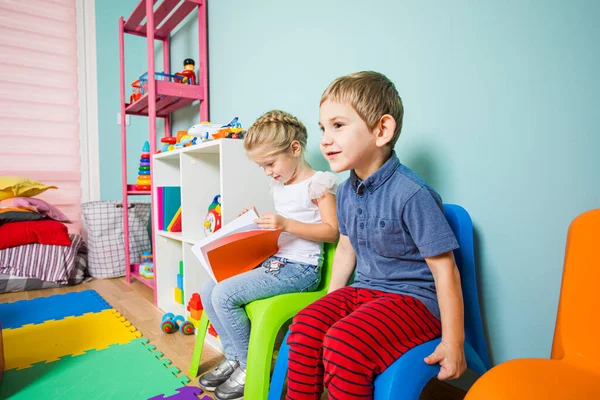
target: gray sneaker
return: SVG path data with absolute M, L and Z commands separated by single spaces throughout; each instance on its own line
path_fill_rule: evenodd
M 220 362 L 216 368 L 202 376 L 199 380 L 199 386 L 203 389 L 210 392 L 214 391 L 217 387 L 226 381 L 234 372 L 239 365 L 239 363 L 235 361 L 225 359 Z
M 240 400 L 244 398 L 244 393 L 246 374 L 245 370 L 244 370 L 238 366 L 228 380 L 223 383 L 217 387 L 214 393 L 215 399 L 220 400 Z

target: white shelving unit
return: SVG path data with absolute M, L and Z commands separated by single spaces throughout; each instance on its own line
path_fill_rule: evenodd
M 240 211 L 253 205 L 261 212 L 270 211 L 274 209 L 269 190 L 269 180 L 261 169 L 245 155 L 242 140 L 222 139 L 154 155 L 154 181 L 153 190 L 166 186 L 181 186 L 182 232 L 173 233 L 155 229 L 155 248 L 154 253 L 157 301 L 157 306 L 165 312 L 188 316 L 186 306 L 193 293 L 197 293 L 204 282 L 211 279 L 191 250 L 193 244 L 205 237 L 203 225 L 208 209 L 215 195 L 221 194 L 221 213 L 223 226 L 234 219 Z M 178 304 L 174 297 L 174 289 L 177 285 L 177 277 L 180 261 L 184 262 L 184 305 Z M 158 207 L 154 207 L 154 218 L 158 222 Z

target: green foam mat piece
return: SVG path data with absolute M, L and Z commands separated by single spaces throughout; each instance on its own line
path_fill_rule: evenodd
M 176 389 L 188 383 L 189 379 L 184 375 L 176 376 L 180 371 L 175 367 L 167 367 L 164 360 L 158 360 L 145 339 L 136 339 L 124 345 L 112 345 L 102 350 L 91 350 L 82 355 L 62 357 L 60 360 L 48 363 L 37 363 L 28 368 L 20 370 L 12 369 L 5 372 L 0 388 L 0 399 L 88 399 L 145 399 L 163 393 L 167 395 L 177 394 Z

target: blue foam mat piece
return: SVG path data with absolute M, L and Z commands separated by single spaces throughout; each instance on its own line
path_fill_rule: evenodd
M 94 290 L 84 290 L 86 291 L 73 292 L 45 297 L 0 304 L 0 320 L 3 329 L 18 328 L 24 325 L 31 324 L 39 324 L 49 320 L 59 320 L 69 316 L 78 316 L 92 312 L 97 312 L 113 308 Z

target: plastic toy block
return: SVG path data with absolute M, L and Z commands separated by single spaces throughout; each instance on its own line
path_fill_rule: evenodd
M 183 292 L 180 288 L 176 287 L 175 289 L 174 287 L 174 298 L 176 302 L 180 304 L 184 304 L 183 297 Z
M 181 304 L 184 304 L 185 295 L 183 282 L 184 272 L 184 265 L 183 260 L 180 260 L 179 265 L 179 276 L 181 276 L 181 283 L 180 283 L 178 278 L 178 286 L 182 291 L 182 300 Z
M 183 290 L 183 275 L 179 274 L 177 274 L 177 287 Z
M 153 397 L 147 400 L 164 400 L 169 399 L 176 400 L 174 399 L 181 400 L 198 400 L 197 396 L 203 393 L 202 389 L 194 386 L 185 386 L 177 389 L 178 393 L 174 395 L 165 397 L 164 394 L 159 395 Z M 205 396 L 201 399 L 203 400 L 207 399 L 210 400 L 209 396 Z
M 210 324 L 208 329 L 208 333 L 212 335 L 213 336 L 218 338 L 218 335 L 216 331 L 212 325 L 213 324 Z
M 37 298 L 29 300 L 23 300 L 10 303 L 4 303 L 0 304 L 0 319 L 4 329 L 13 329 L 29 324 L 40 324 L 46 321 L 55 320 L 60 320 L 69 316 L 79 316 L 88 313 L 94 313 L 113 308 L 95 291 L 91 290 L 83 291 Z
M 112 345 L 101 351 L 91 350 L 80 356 L 72 357 L 68 356 L 51 363 L 39 363 L 23 370 L 6 370 L 0 390 L 0 398 L 13 400 L 32 399 L 146 399 L 159 393 L 163 393 L 169 396 L 178 394 L 177 389 L 191 381 L 184 375 L 175 376 L 176 369 L 164 367 L 163 360 L 158 360 L 148 346 L 143 345 L 148 342 L 139 338 L 123 345 Z
M 25 368 L 39 361 L 53 362 L 66 355 L 80 355 L 90 349 L 102 349 L 116 343 L 124 344 L 142 336 L 124 317 L 114 310 L 105 310 L 98 313 L 86 314 L 75 317 L 69 317 L 56 321 L 48 321 L 42 324 L 32 325 L 25 325 L 19 328 L 3 331 L 6 363 L 6 369 L 17 368 Z
M 190 316 L 195 320 L 200 320 L 202 314 L 202 310 L 193 309 L 191 310 L 190 311 Z
M 193 293 L 188 303 L 187 308 L 188 311 L 195 310 L 202 310 L 203 308 L 200 296 L 198 293 Z
M 200 318 L 196 319 L 191 316 L 187 318 L 194 326 L 197 330 L 199 328 L 200 320 Z

